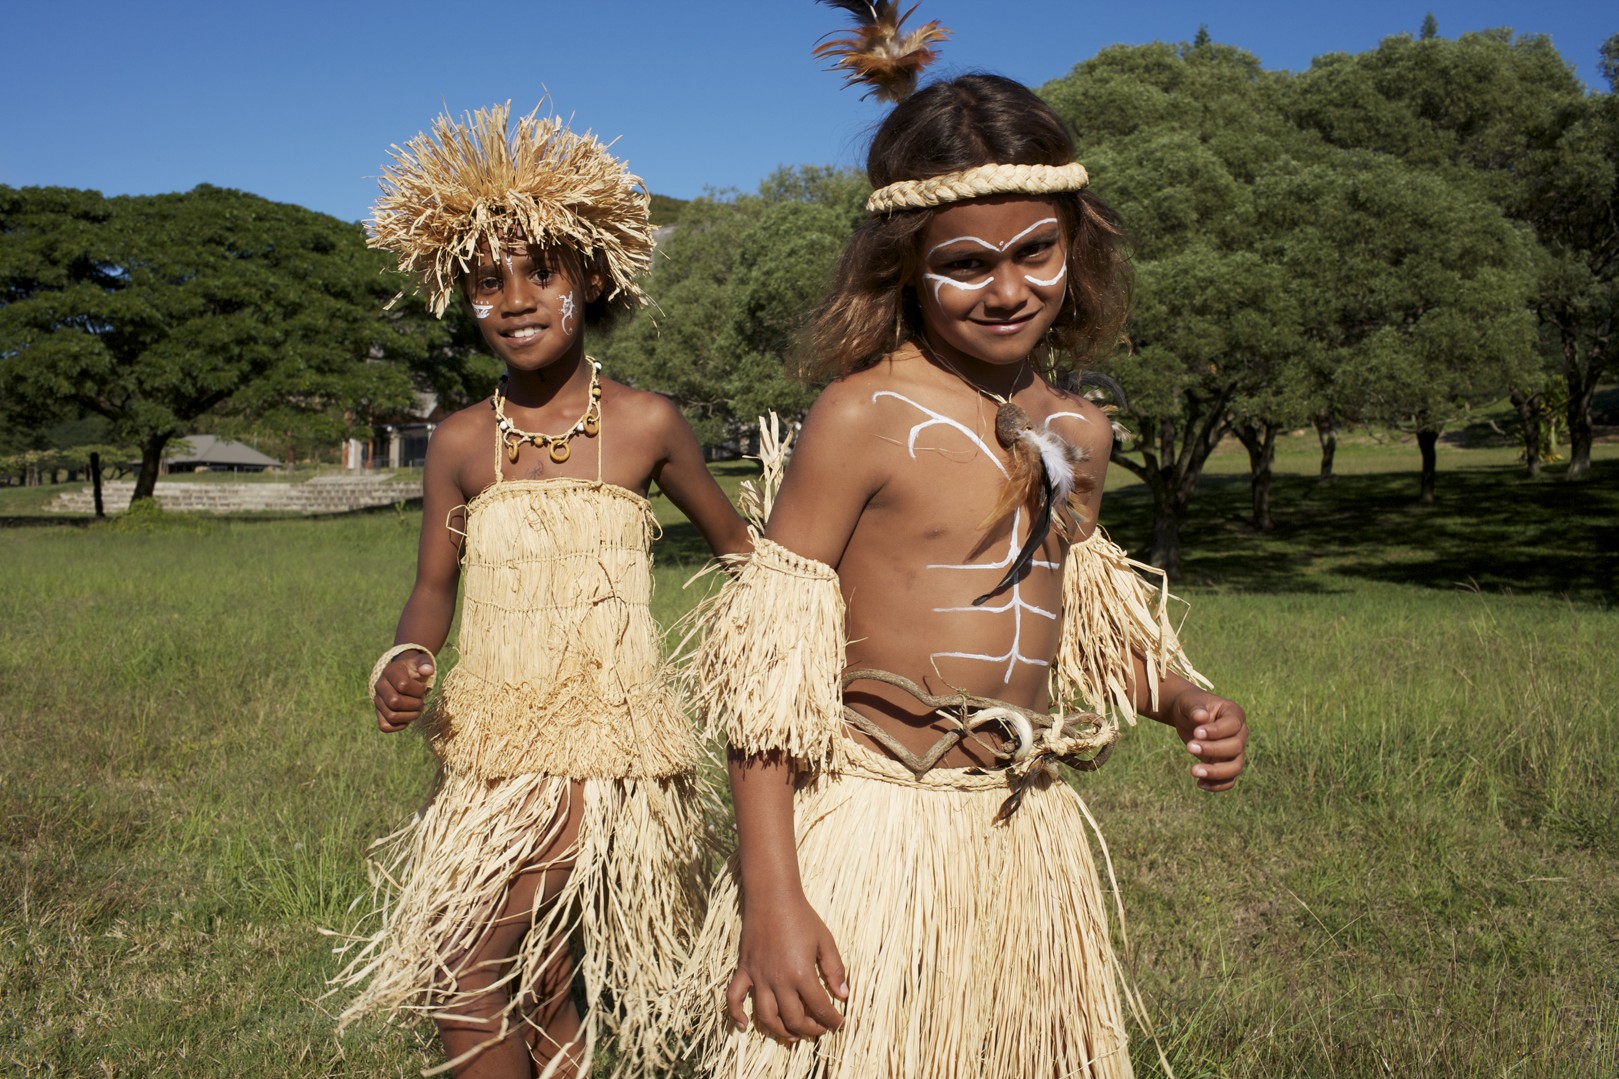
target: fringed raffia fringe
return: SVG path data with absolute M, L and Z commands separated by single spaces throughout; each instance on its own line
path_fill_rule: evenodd
M 753 529 L 762 533 L 766 526 L 776 496 L 783 481 L 786 463 L 795 432 L 789 427 L 784 431 L 779 415 L 772 411 L 758 418 L 760 436 L 759 453 L 755 459 L 761 463 L 761 474 L 758 480 L 746 479 L 741 482 L 737 502 L 738 510 Z
M 845 663 L 844 604 L 836 572 L 824 563 L 795 554 L 775 542 L 755 536 L 753 554 L 741 562 L 735 578 L 728 581 L 689 618 L 690 634 L 705 634 L 692 659 L 690 673 L 696 705 L 707 718 L 709 737 L 723 733 L 732 748 L 746 754 L 780 751 L 804 766 L 816 767 L 827 762 L 842 725 L 840 679 Z
M 1172 671 L 1202 686 L 1210 684 L 1187 659 L 1168 611 L 1171 597 L 1163 571 L 1130 558 L 1097 528 L 1086 540 L 1070 547 L 1064 572 L 1062 636 L 1052 673 L 1052 705 L 1122 715 L 1133 723 L 1137 711 L 1132 696 L 1135 681 L 1132 654 L 1143 657 L 1151 705 L 1156 709 L 1161 678 Z
M 580 1050 L 588 1061 L 604 1027 L 616 1036 L 618 1075 L 641 1076 L 669 1066 L 688 1021 L 671 1009 L 671 991 L 696 924 L 704 847 L 703 811 L 693 779 L 585 780 L 581 806 L 570 807 L 568 778 L 532 775 L 494 782 L 447 774 L 430 804 L 407 827 L 377 843 L 372 866 L 373 904 L 336 951 L 348 960 L 332 991 L 359 990 L 339 1017 L 339 1029 L 367 1013 L 452 1019 L 467 1001 L 454 990 L 455 963 L 477 947 L 519 873 L 573 863 L 560 896 L 531 912 L 531 927 L 501 983 L 514 1001 L 500 1017 L 508 1031 L 526 1021 L 518 1010 L 522 987 L 534 985 L 559 957 L 549 946 L 558 935 L 572 939 L 585 992 Z M 569 849 L 546 856 L 570 811 L 580 817 L 577 840 Z M 460 1061 L 449 1061 L 428 1074 L 446 1070 Z
M 694 769 L 698 759 L 696 740 L 660 651 L 661 635 L 651 615 L 651 539 L 656 526 L 645 501 L 621 489 L 584 480 L 502 481 L 470 503 L 462 583 L 463 597 L 458 663 L 446 676 L 421 725 L 439 756 L 453 772 L 491 779 L 533 773 L 600 778 L 667 776 Z
M 960 770 L 935 770 L 918 783 L 897 763 L 851 748 L 841 772 L 820 771 L 794 798 L 799 859 L 806 897 L 832 933 L 844 962 L 850 990 L 841 1031 L 785 1047 L 755 1031 L 735 1033 L 723 1015 L 725 989 L 735 968 L 740 929 L 735 861 L 717 880 L 682 1000 L 702 1022 L 693 1051 L 703 1073 L 733 1079 L 1023 1079 L 1028 1076 L 1115 1079 L 1131 1076 L 1117 965 L 1109 939 L 1107 908 L 1087 839 L 1087 815 L 1077 793 L 1050 772 L 1035 777 L 1019 809 L 1003 824 L 992 823 L 1008 791 L 1006 774 L 970 775 Z

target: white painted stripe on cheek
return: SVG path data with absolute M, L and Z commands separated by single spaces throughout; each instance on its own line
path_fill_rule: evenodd
M 1056 284 L 1062 281 L 1066 275 L 1066 263 L 1064 263 L 1056 276 L 1047 280 L 1038 279 L 1031 275 L 1025 275 L 1025 280 L 1034 285 L 1040 287 L 1048 287 Z
M 968 283 L 959 281 L 940 275 L 928 273 L 923 275 L 925 280 L 933 284 L 933 300 L 938 303 L 940 291 L 943 286 L 948 285 L 960 291 L 976 291 L 985 287 L 990 283 L 990 279 L 986 278 L 978 283 Z
M 569 324 L 574 315 L 575 309 L 574 293 L 570 291 L 562 300 L 562 330 L 565 335 L 571 336 L 573 331 Z
M 491 314 L 494 304 L 480 304 L 474 303 L 472 306 L 474 310 L 476 318 L 480 320 L 486 319 Z

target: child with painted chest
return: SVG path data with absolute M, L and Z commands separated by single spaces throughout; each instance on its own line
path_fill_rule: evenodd
M 372 244 L 393 251 L 439 315 L 458 292 L 505 371 L 491 398 L 449 416 L 433 434 L 425 467 L 422 529 L 416 579 L 390 648 L 371 675 L 378 722 L 384 732 L 422 728 L 442 766 L 431 804 L 386 845 L 375 931 L 356 936 L 341 983 L 362 988 L 341 1021 L 369 1012 L 426 1014 L 436 1022 L 451 1069 L 459 1076 L 572 1076 L 586 1073 L 602 1025 L 616 1033 L 620 1071 L 644 1075 L 670 1059 L 664 997 L 697 919 L 702 820 L 694 785 L 697 740 L 670 687 L 650 613 L 650 484 L 656 481 L 720 554 L 746 550 L 746 528 L 708 472 L 692 432 L 669 400 L 607 380 L 585 351 L 584 331 L 612 303 L 644 300 L 635 279 L 649 264 L 652 247 L 646 189 L 599 142 L 532 114 L 510 129 L 506 107 L 447 118 L 397 152 L 372 219 Z M 463 583 L 459 660 L 429 702 L 428 693 Z M 575 979 L 583 985 L 583 1015 L 574 1003 Z
M 833 292 L 812 320 L 811 346 L 832 381 L 808 415 L 763 536 L 737 578 L 706 614 L 708 633 L 695 660 L 705 708 L 727 734 L 739 852 L 717 885 L 698 947 L 691 1006 L 712 1016 L 698 1048 L 706 1074 L 753 1077 L 1051 1077 L 1131 1075 L 1105 904 L 1087 840 L 1087 812 L 1055 764 L 1095 767 L 1117 733 L 1116 716 L 1142 713 L 1171 726 L 1192 757 L 1191 776 L 1206 791 L 1229 789 L 1242 769 L 1247 730 L 1242 708 L 1204 689 L 1177 644 L 1158 591 L 1095 527 L 1112 433 L 1101 409 L 1055 383 L 1054 355 L 1077 361 L 1117 343 L 1129 286 L 1116 219 L 1091 192 L 1063 122 L 1026 87 L 994 76 L 965 76 L 905 98 L 876 133 L 868 161 L 871 215 L 849 242 Z

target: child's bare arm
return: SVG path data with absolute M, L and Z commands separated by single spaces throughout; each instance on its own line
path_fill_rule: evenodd
M 1245 748 L 1248 738 L 1245 710 L 1233 701 L 1204 689 L 1173 673 L 1163 675 L 1160 680 L 1158 707 L 1153 708 L 1147 698 L 1145 664 L 1136 656 L 1135 677 L 1139 713 L 1173 727 L 1197 762 L 1190 769 L 1200 788 L 1210 791 L 1230 790 L 1245 765 Z
M 1212 792 L 1230 789 L 1245 766 L 1244 754 L 1248 735 L 1245 712 L 1237 703 L 1204 689 L 1171 672 L 1161 674 L 1156 708 L 1149 693 L 1146 666 L 1141 656 L 1132 655 L 1132 687 L 1137 712 L 1173 727 L 1197 762 L 1189 769 L 1201 788 Z M 1088 519 L 1093 522 L 1099 517 L 1106 468 L 1113 437 L 1105 416 L 1087 401 L 1074 405 L 1090 421 L 1087 426 L 1075 425 L 1068 434 L 1087 453 L 1089 460 L 1083 468 L 1093 477 L 1093 488 L 1085 500 Z
M 847 1000 L 848 991 L 843 963 L 832 936 L 804 896 L 796 855 L 792 803 L 795 770 L 781 754 L 745 756 L 732 752 L 729 773 L 738 830 L 743 907 L 742 935 L 737 967 L 726 992 L 728 1016 L 739 1031 L 747 1029 L 746 998 L 754 996 L 753 1015 L 763 1032 L 783 1040 L 817 1036 L 838 1028 L 844 1020 L 826 992 Z
M 446 518 L 466 501 L 453 467 L 459 456 L 455 445 L 463 439 L 461 427 L 447 422 L 430 443 L 424 471 L 423 515 L 415 583 L 397 625 L 394 644 L 417 643 L 436 654 L 445 642 L 453 616 L 459 578 L 458 537 L 446 527 Z M 435 666 L 433 657 L 411 650 L 389 662 L 373 687 L 379 730 L 392 733 L 403 729 L 421 715 Z
M 815 1037 L 842 1024 L 828 991 L 842 1000 L 848 997 L 843 965 L 831 934 L 805 898 L 797 862 L 792 800 L 794 772 L 791 762 L 778 756 L 735 756 L 731 759 L 730 772 L 742 870 L 742 938 L 738 966 L 727 993 L 728 1015 L 738 1027 L 747 1025 L 742 1003 L 752 993 L 755 1017 L 766 1032 L 779 1038 Z M 835 384 L 822 395 L 805 422 L 766 529 L 766 536 L 792 551 L 835 567 L 871 494 L 881 484 L 869 454 L 846 452 L 869 436 L 860 425 L 869 422 L 854 397 Z
M 708 470 L 695 435 L 677 408 L 664 397 L 649 395 L 657 422 L 663 433 L 664 448 L 661 460 L 652 478 L 702 534 L 716 555 L 745 553 L 750 547 L 746 525 Z

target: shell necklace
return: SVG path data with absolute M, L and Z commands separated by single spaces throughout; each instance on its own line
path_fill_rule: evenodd
M 584 415 L 562 434 L 556 435 L 525 431 L 515 426 L 505 414 L 503 404 L 509 375 L 503 374 L 491 399 L 500 439 L 505 444 L 509 461 L 516 463 L 520 446 L 526 442 L 538 447 L 545 446 L 553 463 L 564 463 L 572 455 L 568 442 L 577 435 L 596 436 L 600 430 L 601 408 L 600 362 L 587 356 L 586 361 L 592 366 L 588 390 L 589 398 Z

